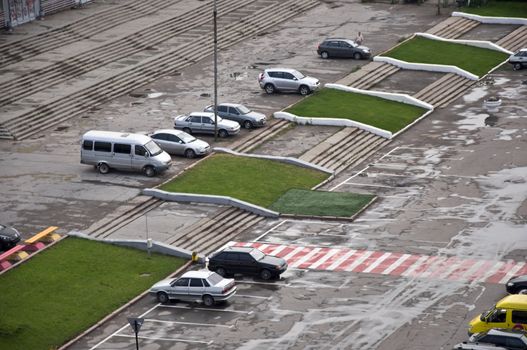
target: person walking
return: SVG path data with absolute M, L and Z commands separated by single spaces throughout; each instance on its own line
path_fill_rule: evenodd
M 355 40 L 355 41 L 357 45 L 362 45 L 364 39 L 362 33 L 359 31 L 357 36 Z

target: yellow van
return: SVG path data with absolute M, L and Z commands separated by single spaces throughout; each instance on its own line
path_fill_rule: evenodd
M 493 328 L 501 328 L 527 330 L 527 295 L 510 295 L 497 302 L 494 307 L 471 320 L 469 324 L 469 334 L 471 334 L 483 332 Z

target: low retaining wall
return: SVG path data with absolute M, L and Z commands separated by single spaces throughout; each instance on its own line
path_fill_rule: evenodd
M 261 216 L 275 218 L 279 218 L 279 213 L 250 203 L 227 196 L 209 195 L 186 193 L 181 193 L 169 192 L 157 189 L 143 189 L 142 194 L 162 199 L 166 201 L 185 202 L 207 203 L 232 206 L 248 211 Z
M 278 119 L 283 119 L 303 125 L 318 125 L 331 126 L 350 127 L 354 127 L 368 131 L 384 138 L 391 139 L 393 134 L 389 131 L 388 131 L 365 124 L 359 122 L 353 121 L 347 119 L 331 118 L 311 118 L 299 116 L 286 112 L 275 112 L 274 117 Z
M 335 173 L 330 169 L 313 164 L 296 158 L 266 155 L 250 154 L 246 153 L 242 153 L 234 151 L 228 148 L 218 147 L 214 147 L 214 151 L 226 153 L 238 156 L 271 160 L 273 160 L 295 165 L 298 166 L 312 169 L 320 171 L 331 174 Z
M 497 17 L 483 16 L 472 14 L 461 12 L 454 12 L 450 15 L 456 17 L 461 17 L 476 21 L 485 24 L 506 24 L 523 25 L 527 25 L 527 18 L 503 17 Z
M 416 63 L 408 62 L 389 57 L 383 56 L 375 56 L 372 60 L 379 62 L 383 62 L 394 65 L 398 67 L 403 69 L 416 70 L 436 72 L 445 73 L 451 73 L 459 75 L 471 80 L 479 80 L 478 76 L 462 69 L 456 66 L 448 65 L 431 64 L 421 63 Z
M 72 231 L 67 234 L 70 236 L 78 237 L 102 242 L 116 245 L 129 247 L 146 251 L 148 251 L 147 242 L 146 240 L 113 239 L 100 239 L 92 237 L 82 232 L 78 231 Z M 152 241 L 152 246 L 150 249 L 151 252 L 174 256 L 186 259 L 192 259 L 192 252 L 188 250 L 176 247 L 160 242 Z M 203 261 L 203 256 L 199 258 Z
M 492 42 L 488 41 L 473 40 L 453 39 L 448 39 L 437 36 L 432 34 L 426 33 L 415 33 L 416 36 L 424 37 L 428 39 L 441 41 L 471 46 L 502 52 L 510 55 L 514 53 Z

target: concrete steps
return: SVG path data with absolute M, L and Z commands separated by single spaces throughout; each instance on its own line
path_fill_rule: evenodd
M 257 147 L 262 144 L 271 139 L 280 133 L 286 130 L 291 125 L 288 120 L 278 119 L 272 119 L 268 126 L 267 125 L 263 131 L 260 127 L 258 134 L 254 135 L 250 135 L 237 143 L 233 145 L 232 149 L 238 152 L 246 153 Z
M 336 83 L 349 86 L 356 88 L 363 89 L 368 89 L 381 81 L 391 75 L 397 72 L 400 68 L 386 63 L 380 62 L 371 62 L 366 65 L 361 67 L 361 69 L 351 74 Z
M 500 46 L 513 52 L 515 52 L 524 47 L 527 47 L 527 25 L 523 25 L 499 40 L 496 44 Z
M 459 37 L 468 32 L 479 25 L 480 22 L 468 19 L 461 17 L 449 17 L 449 18 L 435 26 L 426 32 L 432 34 L 448 39 L 455 39 Z
M 464 92 L 470 88 L 475 82 L 458 75 L 451 73 L 445 75 L 415 94 L 414 97 L 431 104 L 437 108 L 441 108 L 445 107 L 453 100 L 459 97 Z
M 214 217 L 202 219 L 184 230 L 176 233 L 176 235 L 169 244 L 185 249 L 207 255 L 217 249 L 231 240 L 235 237 L 265 218 L 235 207 L 229 207 L 222 210 Z

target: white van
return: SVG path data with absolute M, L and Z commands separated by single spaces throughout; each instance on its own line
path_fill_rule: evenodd
M 121 170 L 131 170 L 142 171 L 145 175 L 150 177 L 169 168 L 171 164 L 171 158 L 169 154 L 165 152 L 149 137 L 145 135 L 129 133 L 102 131 L 91 130 L 83 135 L 81 147 L 81 163 L 95 166 L 101 174 L 105 174 L 109 172 L 111 168 Z

